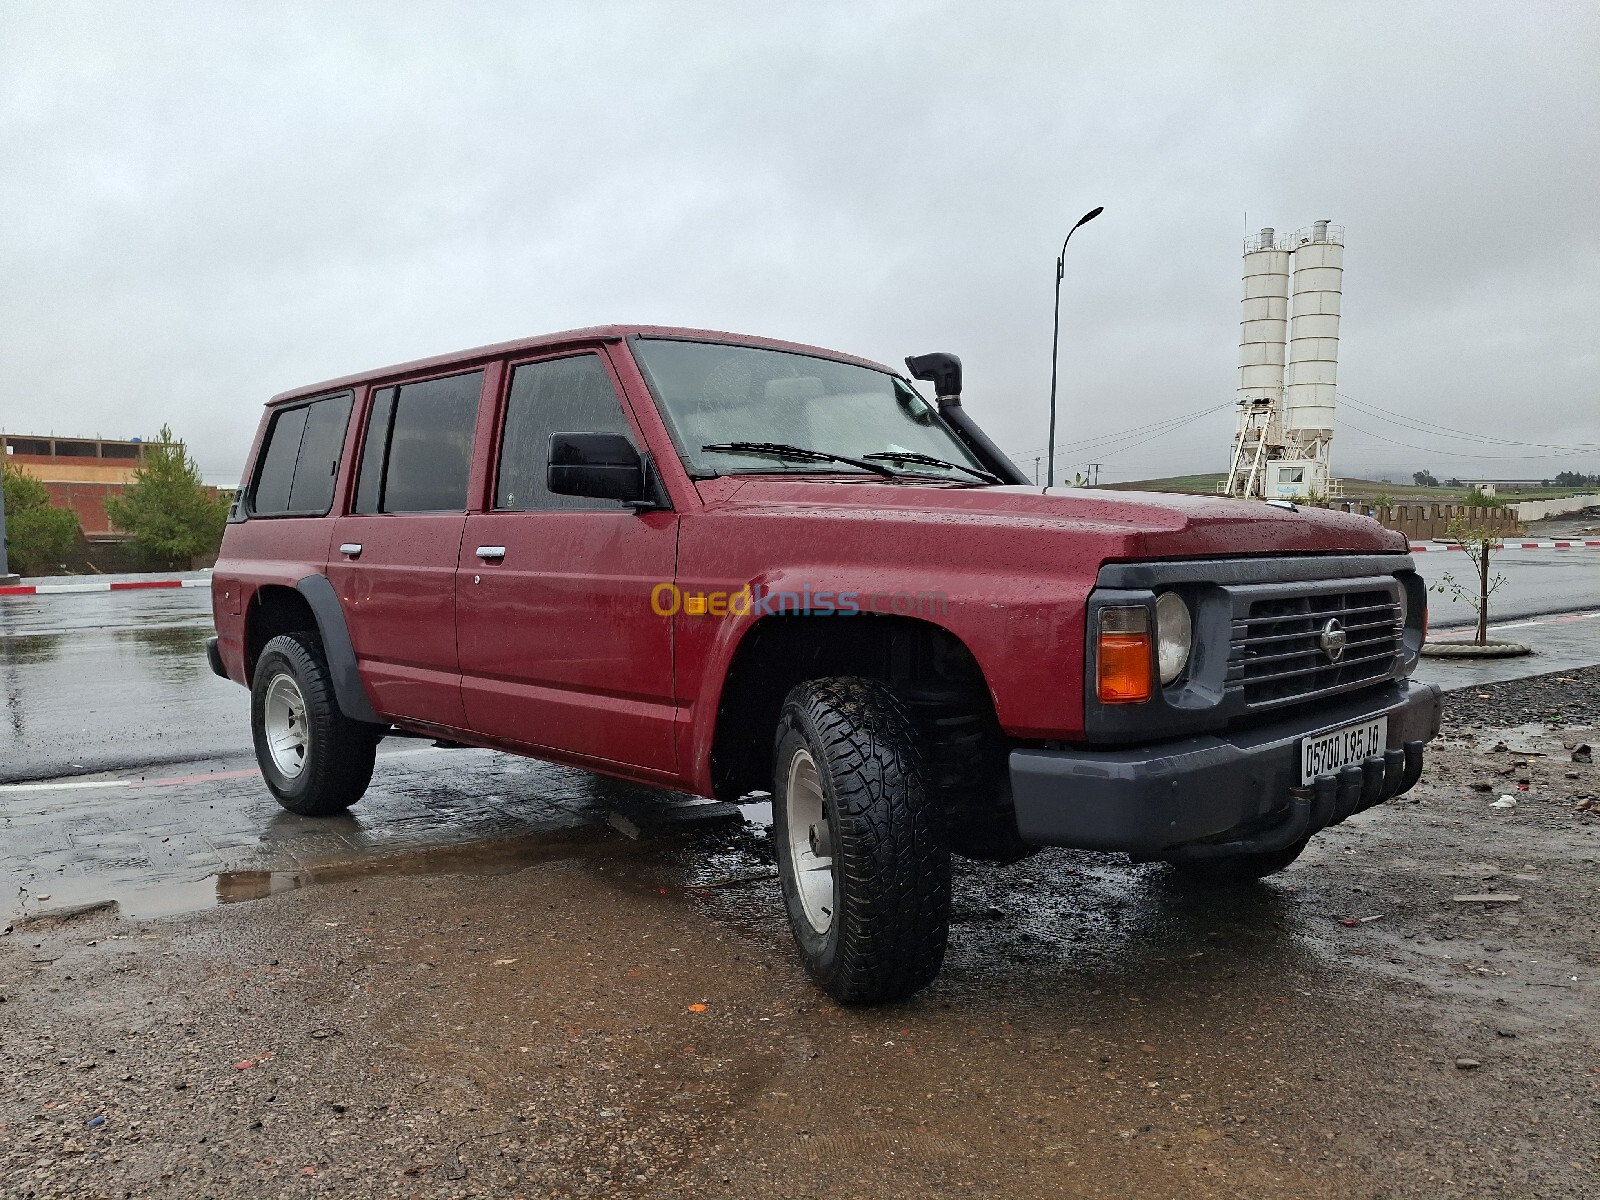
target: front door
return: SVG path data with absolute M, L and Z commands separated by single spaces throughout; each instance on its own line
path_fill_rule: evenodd
M 465 709 L 470 729 L 489 736 L 567 754 L 626 764 L 670 775 L 676 769 L 671 618 L 652 609 L 652 588 L 675 578 L 676 514 L 670 511 L 638 513 L 619 502 L 555 495 L 545 486 L 550 435 L 559 432 L 618 432 L 639 442 L 606 359 L 596 351 L 516 364 L 510 373 L 490 511 L 467 516 L 457 581 L 456 617 Z
M 370 408 L 353 511 L 336 522 L 327 573 L 343 603 L 360 671 L 376 708 L 383 716 L 460 728 L 465 724 L 455 632 L 454 579 L 464 524 L 474 432 L 485 373 L 479 371 L 376 390 Z

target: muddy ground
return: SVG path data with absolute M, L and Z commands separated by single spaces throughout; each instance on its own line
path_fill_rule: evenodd
M 32 915 L 0 939 L 0 1193 L 7 1197 L 537 1197 L 1600 1197 L 1600 812 L 1578 807 L 1600 792 L 1600 767 L 1571 761 L 1575 744 L 1596 742 L 1600 669 L 1453 694 L 1444 739 L 1415 793 L 1323 835 L 1289 872 L 1222 897 L 1190 890 L 1163 868 L 1056 850 L 1007 868 L 963 867 L 948 965 L 937 983 L 910 1003 L 878 1010 L 840 1010 L 807 983 L 789 947 L 761 827 L 728 825 L 636 841 L 599 826 L 495 846 L 419 852 L 230 884 L 264 898 L 169 918 L 131 921 L 106 908 L 67 918 Z

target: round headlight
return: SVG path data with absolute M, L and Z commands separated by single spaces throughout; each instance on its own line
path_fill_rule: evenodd
M 1182 674 L 1192 649 L 1192 619 L 1188 607 L 1176 592 L 1165 592 L 1156 601 L 1157 655 L 1160 680 L 1163 685 L 1170 684 Z

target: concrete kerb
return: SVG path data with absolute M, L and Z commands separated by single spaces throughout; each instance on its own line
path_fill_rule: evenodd
M 1421 654 L 1426 657 L 1450 659 L 1472 659 L 1517 657 L 1532 654 L 1532 648 L 1524 644 L 1507 641 L 1487 641 L 1483 643 L 1456 641 L 1426 642 L 1421 648 Z

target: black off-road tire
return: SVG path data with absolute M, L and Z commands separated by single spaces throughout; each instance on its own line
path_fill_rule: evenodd
M 370 782 L 381 732 L 378 727 L 349 719 L 339 709 L 319 637 L 309 631 L 276 636 L 266 644 L 253 670 L 251 721 L 256 756 L 263 778 L 280 804 L 289 811 L 304 816 L 329 816 L 344 812 L 361 798 Z M 303 703 L 304 763 L 294 775 L 281 770 L 268 743 L 266 711 L 275 680 L 285 676 L 291 680 Z
M 1296 860 L 1308 845 L 1309 839 L 1304 839 L 1281 850 L 1260 854 L 1238 855 L 1213 859 L 1185 861 L 1170 861 L 1169 865 L 1187 881 L 1208 886 L 1223 887 L 1235 886 L 1257 880 L 1284 870 Z
M 927 788 L 918 737 L 906 709 L 887 686 L 864 678 L 834 677 L 795 686 L 784 701 L 775 738 L 774 831 L 781 886 L 791 927 L 806 970 L 827 993 L 843 1004 L 864 1005 L 902 1000 L 931 982 L 942 966 L 948 933 L 951 883 L 950 853 L 939 805 Z M 821 786 L 833 860 L 831 924 L 820 933 L 807 916 L 797 880 L 786 799 L 791 767 L 802 749 L 811 756 Z

